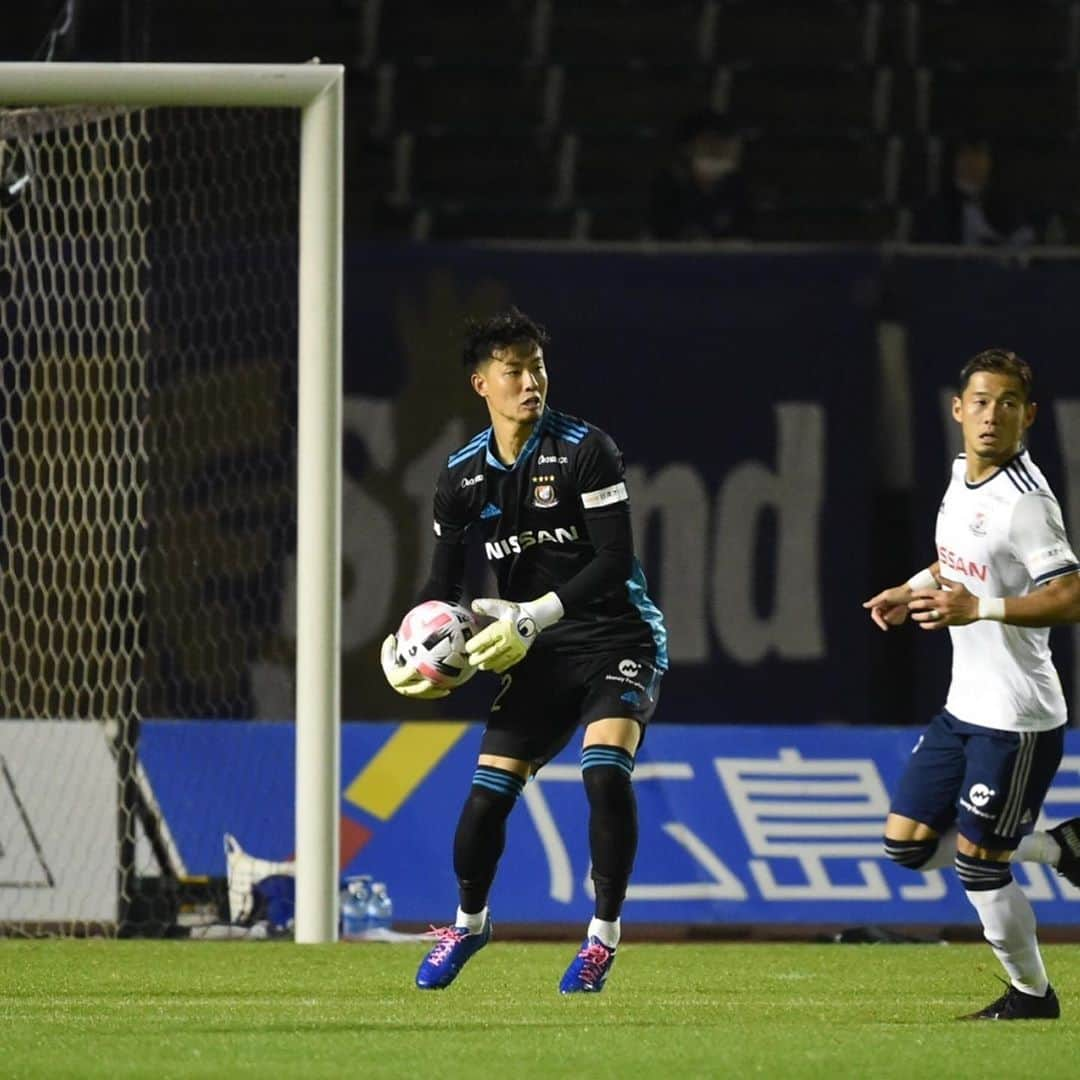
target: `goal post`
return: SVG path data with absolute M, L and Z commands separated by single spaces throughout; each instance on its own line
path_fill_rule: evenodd
M 341 334 L 344 68 L 314 62 L 300 65 L 0 63 L 0 108 L 62 106 L 151 107 L 155 106 L 293 108 L 300 112 L 299 185 L 298 353 L 296 480 L 296 836 L 296 942 L 331 942 L 337 938 L 340 664 L 339 656 L 342 343 Z

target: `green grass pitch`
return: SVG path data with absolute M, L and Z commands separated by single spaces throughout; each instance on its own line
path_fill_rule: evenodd
M 1063 1004 L 1062 1021 L 963 1024 L 952 1019 L 997 997 L 996 963 L 985 945 L 624 944 L 607 989 L 600 995 L 560 997 L 556 985 L 575 945 L 496 942 L 472 959 L 455 985 L 444 992 L 419 992 L 411 985 L 422 945 L 348 944 L 300 947 L 284 943 L 222 943 L 111 941 L 0 941 L 0 1075 L 9 1080 L 26 1077 L 303 1077 L 488 1077 L 608 1077 L 953 1078 L 1060 1078 L 1080 1076 L 1080 946 L 1046 946 L 1047 963 Z

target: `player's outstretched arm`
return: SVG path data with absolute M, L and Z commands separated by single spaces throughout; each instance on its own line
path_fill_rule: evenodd
M 1054 579 L 1027 595 L 1002 598 L 979 598 L 970 593 L 962 583 L 940 579 L 942 587 L 939 591 L 919 590 L 913 592 L 909 606 L 913 619 L 922 629 L 933 630 L 948 626 L 962 626 L 983 618 L 1024 627 L 1049 627 L 1080 622 L 1080 573 L 1073 572 Z
M 909 614 L 909 604 L 916 590 L 939 587 L 937 583 L 938 562 L 933 565 L 919 572 L 903 584 L 882 591 L 864 602 L 862 606 L 868 611 L 873 622 L 883 631 L 902 624 Z

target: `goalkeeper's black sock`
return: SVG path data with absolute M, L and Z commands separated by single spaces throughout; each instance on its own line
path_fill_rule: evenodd
M 589 746 L 583 750 L 581 760 L 582 776 L 590 807 L 589 833 L 593 880 L 596 893 L 595 918 L 608 922 L 618 921 L 635 858 L 638 835 L 636 800 L 631 781 L 634 757 L 619 746 Z
M 482 765 L 475 770 L 472 787 L 461 812 L 454 840 L 454 867 L 459 886 L 459 901 L 461 910 L 469 914 L 481 912 L 485 907 L 498 862 L 505 845 L 505 822 L 524 786 L 525 780 L 509 771 Z

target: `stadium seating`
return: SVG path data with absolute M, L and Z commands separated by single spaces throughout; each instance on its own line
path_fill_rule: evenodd
M 556 0 L 541 10 L 550 10 L 546 46 L 548 59 L 558 63 L 589 63 L 601 60 L 641 61 L 652 64 L 701 63 L 711 59 L 712 34 L 717 4 L 695 0 L 668 0 L 661 4 L 644 0 L 592 0 L 588 4 L 576 0 Z
M 980 67 L 999 67 L 1010 66 L 1051 68 L 1076 62 L 1076 10 L 1073 5 L 1055 0 L 1026 0 L 1021 6 L 1012 0 L 931 0 L 922 4 L 906 3 L 908 62 L 934 68 L 959 64 Z
M 943 157 L 946 149 L 941 139 L 935 136 L 922 137 L 911 133 L 903 141 L 903 151 L 898 180 L 898 200 L 901 205 L 918 206 L 940 190 Z
M 636 199 L 646 198 L 653 176 L 663 167 L 669 144 L 668 139 L 655 137 L 649 133 L 630 133 L 595 136 L 575 142 L 572 147 L 574 156 L 574 192 L 576 196 L 590 198 L 618 192 L 625 197 Z
M 470 0 L 466 3 L 441 0 L 384 0 L 366 5 L 370 23 L 366 29 L 372 56 L 384 60 L 445 62 L 456 64 L 527 63 L 536 58 L 537 48 L 538 13 L 543 7 L 534 0 Z
M 805 66 L 809 63 L 824 65 L 874 64 L 876 58 L 883 4 L 839 0 L 729 0 L 720 4 L 715 21 L 715 59 L 720 63 Z
M 657 173 L 663 168 L 670 145 L 669 139 L 643 132 L 594 136 L 574 141 L 571 146 L 574 166 L 573 197 L 587 212 L 584 229 L 590 239 L 617 240 L 637 240 L 644 234 L 650 188 Z
M 272 5 L 258 0 L 231 0 L 226 6 L 215 0 L 187 0 L 182 4 L 154 4 L 153 42 L 157 43 L 155 60 L 189 62 L 304 62 L 316 56 L 327 62 L 357 64 L 362 50 L 362 21 L 351 7 L 336 0 L 280 0 Z
M 730 84 L 728 107 L 742 127 L 776 133 L 818 133 L 831 134 L 885 130 L 888 121 L 892 70 L 851 65 L 827 67 L 749 67 L 735 72 Z
M 456 64 L 407 61 L 381 67 L 385 77 L 392 80 L 390 115 L 395 129 L 431 133 L 445 132 L 511 134 L 537 130 L 551 125 L 556 85 L 552 69 L 514 64 Z
M 762 206 L 797 209 L 850 207 L 893 202 L 897 188 L 902 148 L 897 138 L 847 136 L 819 137 L 801 135 L 785 136 L 764 135 L 747 141 L 744 167 L 750 188 L 757 193 Z
M 994 171 L 997 184 L 1001 191 L 1026 208 L 1041 216 L 1055 212 L 1072 213 L 1080 211 L 1080 144 L 1075 137 L 1068 139 L 1039 137 L 1035 135 L 1021 135 L 995 141 Z
M 661 6 L 634 0 L 599 0 L 587 2 L 481 4 L 488 26 L 461 49 L 454 63 L 434 62 L 436 39 L 447 45 L 443 61 L 474 19 L 469 15 L 447 30 L 448 11 L 433 3 L 402 3 L 380 13 L 375 63 L 391 66 L 393 103 L 389 110 L 393 131 L 409 133 L 398 142 L 394 191 L 397 205 L 414 205 L 422 216 L 410 219 L 410 234 L 449 238 L 475 226 L 479 235 L 503 235 L 518 226 L 537 236 L 587 234 L 594 239 L 635 239 L 642 235 L 650 185 L 671 154 L 673 131 L 685 115 L 708 107 L 746 112 L 745 122 L 766 131 L 817 131 L 828 134 L 882 130 L 887 118 L 889 73 L 858 66 L 875 50 L 876 5 L 845 2 L 818 4 L 752 4 L 683 0 Z M 526 206 L 507 211 L 504 169 L 488 166 L 481 133 L 508 134 L 554 127 L 569 133 L 559 152 L 530 175 Z M 475 43 L 497 22 L 514 48 L 495 55 L 517 54 L 527 62 L 497 74 L 490 51 L 481 65 L 468 63 Z M 805 72 L 805 56 L 788 52 L 787 36 L 775 34 L 776 18 L 795 19 L 816 54 L 844 64 Z M 770 67 L 748 65 L 764 42 Z M 709 62 L 714 54 L 742 65 L 739 70 Z M 845 181 L 833 178 L 824 185 L 839 193 L 846 190 Z M 486 191 L 491 201 L 488 215 L 475 200 Z M 843 172 L 851 167 L 842 157 L 836 165 Z M 873 198 L 879 197 L 882 183 L 874 182 Z
M 938 133 L 956 134 L 975 131 L 989 135 L 1029 133 L 1044 135 L 1065 135 L 1075 129 L 1077 122 L 1078 73 L 1075 69 L 1015 68 L 993 69 L 943 68 L 934 71 L 928 82 L 928 100 L 926 115 L 928 130 Z
M 889 128 L 899 133 L 925 132 L 928 105 L 930 72 L 924 69 L 913 68 L 903 65 L 898 65 L 891 68 L 889 112 Z
M 1076 238 L 1080 109 L 1080 0 L 667 0 L 280 0 L 269 7 L 261 0 L 192 0 L 186 5 L 154 5 L 150 60 L 291 60 L 316 56 L 348 65 L 347 220 L 350 229 L 428 238 L 509 237 L 636 240 L 644 235 L 650 184 L 674 153 L 674 135 L 688 114 L 707 108 L 726 114 L 745 135 L 745 164 L 762 240 L 865 240 L 901 234 L 914 209 L 941 188 L 953 140 L 964 134 L 988 138 L 995 150 L 995 180 L 1002 192 Z M 25 11 L 13 22 L 12 34 L 33 32 Z
M 495 138 L 485 134 L 401 135 L 397 151 L 396 188 L 402 196 L 433 200 L 488 200 L 494 205 L 530 201 L 540 203 L 554 199 L 559 183 L 558 170 L 561 158 L 561 142 L 552 143 L 524 135 Z
M 561 100 L 561 118 L 564 127 L 579 132 L 640 131 L 669 133 L 682 116 L 710 107 L 716 75 L 712 67 L 696 65 L 670 65 L 607 64 L 568 66 L 565 70 Z

